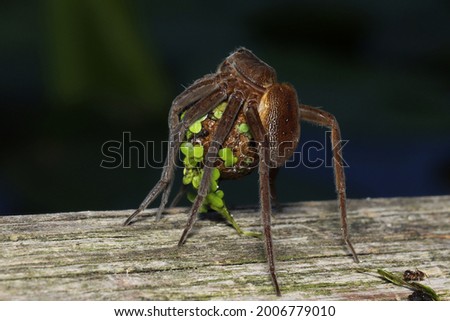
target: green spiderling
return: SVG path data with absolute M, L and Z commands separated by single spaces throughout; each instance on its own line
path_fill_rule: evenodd
M 193 176 L 192 181 L 192 186 L 196 189 L 198 189 L 199 186 L 201 181 L 201 177 L 202 175 L 201 174 Z
M 239 125 L 238 128 L 239 133 L 243 134 L 244 133 L 248 133 L 249 131 L 249 126 L 245 123 L 243 123 Z
M 197 195 L 191 192 L 188 192 L 187 194 L 187 198 L 192 204 L 195 200 L 196 196 Z
M 224 165 L 227 167 L 231 167 L 238 161 L 237 157 L 233 155 L 233 153 L 231 149 L 227 147 L 228 148 L 223 148 L 219 150 L 218 155 L 224 162 Z
M 226 221 L 230 223 L 239 234 L 255 237 L 261 237 L 262 233 L 243 231 L 236 222 L 228 210 L 223 199 L 225 193 L 219 189 L 219 181 L 221 174 L 219 168 L 213 168 L 211 172 L 211 182 L 209 190 L 199 210 L 199 213 L 205 213 L 210 209 L 214 210 L 224 217 Z M 182 182 L 185 185 L 190 185 L 194 190 L 198 190 L 204 172 L 200 165 L 203 161 L 205 152 L 203 146 L 199 144 L 194 144 L 190 142 L 183 142 L 180 147 L 180 151 L 184 155 L 183 162 L 184 166 Z M 224 162 L 225 166 L 230 167 L 234 165 L 238 160 L 230 148 L 224 148 L 219 151 L 219 156 Z M 202 122 L 207 118 L 207 114 L 191 125 L 186 133 L 186 139 L 189 140 L 193 135 L 201 132 L 202 128 Z M 212 118 L 216 120 L 221 118 L 228 103 L 224 102 L 219 105 L 214 109 Z M 187 197 L 190 202 L 194 202 L 197 192 L 188 192 Z M 243 133 L 248 133 L 248 126 L 245 124 L 241 124 L 240 129 Z M 184 112 L 180 118 L 183 119 L 185 114 Z
M 182 183 L 185 185 L 189 185 L 192 181 L 192 177 L 193 179 L 194 174 L 192 169 L 189 169 L 185 168 L 183 172 L 184 175 L 183 176 Z
M 185 156 L 190 157 L 191 153 L 191 152 L 193 149 L 193 144 L 188 142 L 183 142 L 180 147 L 180 150 Z
M 220 172 L 218 168 L 213 168 L 212 173 L 212 178 L 215 182 L 216 181 L 220 178 Z
M 223 198 L 224 196 L 224 192 L 221 190 L 217 190 L 216 193 L 218 197 Z
M 196 121 L 196 122 L 192 124 L 189 128 L 189 130 L 190 132 L 195 134 L 200 132 L 202 128 L 201 122 Z
M 222 209 L 225 205 L 223 199 L 218 196 L 214 193 L 209 193 L 206 197 L 206 201 L 208 202 L 211 207 L 212 208 Z
M 199 119 L 192 124 L 188 129 L 188 133 L 196 134 L 200 132 L 202 128 L 202 124 L 201 124 L 207 117 L 207 115 L 205 115 Z M 182 116 L 184 116 L 183 114 Z
M 220 104 L 212 111 L 213 113 L 213 119 L 217 120 L 221 118 L 225 109 L 227 105 L 227 102 L 224 102 Z
M 193 156 L 195 160 L 200 161 L 203 159 L 204 150 L 203 146 L 199 145 L 197 145 L 193 147 Z
M 191 168 L 196 167 L 198 162 L 193 158 L 186 157 L 183 161 L 184 164 L 186 168 Z

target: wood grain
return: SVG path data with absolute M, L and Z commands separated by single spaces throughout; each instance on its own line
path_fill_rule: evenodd
M 187 217 L 188 208 L 175 208 L 167 211 L 161 221 L 155 222 L 153 218 L 155 211 L 150 209 L 136 222 L 127 228 L 121 225 L 131 211 L 107 211 L 8 216 L 0 216 L 0 300 L 266 300 L 277 300 L 267 270 L 262 240 L 240 236 L 213 212 L 198 220 L 184 247 L 176 247 Z M 386 283 L 375 274 L 378 268 L 401 273 L 405 270 L 419 268 L 430 276 L 423 282 L 430 286 L 445 300 L 450 300 L 450 196 L 430 197 L 350 200 L 348 216 L 352 241 L 362 262 L 355 264 L 340 238 L 339 216 L 335 201 L 293 203 L 284 205 L 283 211 L 274 215 L 273 228 L 278 274 L 283 300 L 406 300 L 411 290 Z M 234 216 L 243 229 L 260 231 L 259 208 L 233 209 Z

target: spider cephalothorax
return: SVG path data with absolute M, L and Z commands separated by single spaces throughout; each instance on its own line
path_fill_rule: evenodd
M 176 162 L 180 150 L 184 157 L 185 168 L 183 181 L 185 185 L 191 184 L 198 191 L 194 198 L 189 218 L 178 245 L 184 244 L 200 210 L 204 210 L 205 204 L 224 215 L 237 230 L 242 233 L 220 200 L 223 194 L 214 183 L 220 179 L 240 178 L 258 167 L 260 181 L 260 201 L 266 252 L 270 273 L 277 295 L 281 295 L 275 271 L 270 219 L 271 213 L 271 202 L 276 196 L 274 182 L 278 167 L 282 166 L 292 155 L 299 142 L 300 132 L 300 121 L 303 120 L 330 128 L 333 149 L 335 180 L 341 214 L 341 222 L 343 238 L 357 263 L 357 256 L 349 239 L 346 218 L 346 205 L 345 182 L 341 150 L 339 126 L 334 116 L 322 110 L 299 103 L 295 89 L 289 84 L 276 82 L 276 71 L 245 48 L 240 48 L 227 57 L 219 66 L 216 73 L 206 75 L 193 83 L 174 100 L 169 115 L 169 132 L 170 146 L 161 178 L 149 193 L 137 210 L 126 220 L 126 225 L 162 193 L 162 198 L 156 218 L 159 219 L 167 203 L 173 181 Z

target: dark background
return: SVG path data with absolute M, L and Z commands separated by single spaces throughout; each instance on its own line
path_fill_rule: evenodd
M 0 94 L 1 103 L 0 214 L 85 210 L 124 209 L 135 208 L 157 180 L 162 171 L 150 168 L 106 169 L 99 167 L 102 160 L 101 145 L 108 140 L 122 140 L 122 132 L 131 132 L 132 138 L 144 142 L 165 140 L 167 135 L 167 115 L 173 98 L 197 78 L 212 71 L 235 48 L 244 45 L 277 70 L 279 80 L 293 83 L 303 103 L 323 107 L 339 120 L 343 136 L 350 141 L 344 149 L 344 156 L 350 167 L 347 171 L 348 196 L 352 198 L 431 195 L 449 194 L 450 185 L 450 2 L 445 0 L 375 1 L 143 1 L 48 0 L 44 1 L 2 1 L 0 8 Z M 333 173 L 330 168 L 309 169 L 302 167 L 281 171 L 278 184 L 281 201 L 334 199 Z M 224 182 L 223 187 L 229 205 L 257 203 L 257 177 L 252 175 L 240 181 Z M 324 141 L 324 129 L 305 124 L 302 128 L 302 142 L 313 140 Z M 158 144 L 155 153 L 159 155 L 161 151 Z

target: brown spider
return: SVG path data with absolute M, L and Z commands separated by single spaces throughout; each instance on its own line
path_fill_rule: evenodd
M 169 132 L 170 146 L 161 178 L 148 194 L 139 207 L 123 224 L 127 225 L 162 193 L 162 199 L 156 216 L 159 220 L 166 205 L 173 182 L 175 166 L 181 143 L 186 140 L 188 129 L 200 118 L 211 113 L 219 105 L 225 102 L 226 106 L 221 117 L 213 122 L 205 133 L 199 133 L 197 140 L 205 147 L 206 155 L 203 160 L 201 181 L 185 228 L 178 245 L 184 244 L 209 191 L 214 168 L 219 168 L 221 178 L 238 178 L 249 173 L 257 166 L 259 170 L 260 203 L 266 254 L 271 277 L 277 296 L 281 293 L 276 276 L 271 229 L 271 199 L 276 202 L 274 181 L 277 173 L 277 168 L 283 165 L 292 155 L 298 145 L 300 134 L 300 120 L 330 128 L 333 149 L 335 181 L 341 214 L 341 227 L 343 238 L 353 257 L 355 262 L 359 262 L 349 238 L 346 217 L 346 194 L 341 145 L 341 137 L 338 123 L 333 115 L 322 110 L 307 105 L 299 104 L 295 90 L 290 84 L 277 82 L 275 70 L 257 57 L 250 51 L 244 48 L 239 48 L 224 60 L 219 66 L 216 73 L 206 75 L 195 82 L 174 99 L 169 114 Z M 234 151 L 240 149 L 249 152 L 252 146 L 254 151 L 252 164 L 247 163 L 247 167 L 239 161 L 227 165 L 217 157 L 221 147 L 227 147 Z M 245 121 L 248 126 L 251 139 L 243 140 L 237 138 L 236 127 L 239 121 Z
M 404 271 L 403 276 L 403 280 L 406 281 L 422 281 L 429 276 L 424 272 L 416 268 L 416 270 L 415 271 L 409 270 Z

